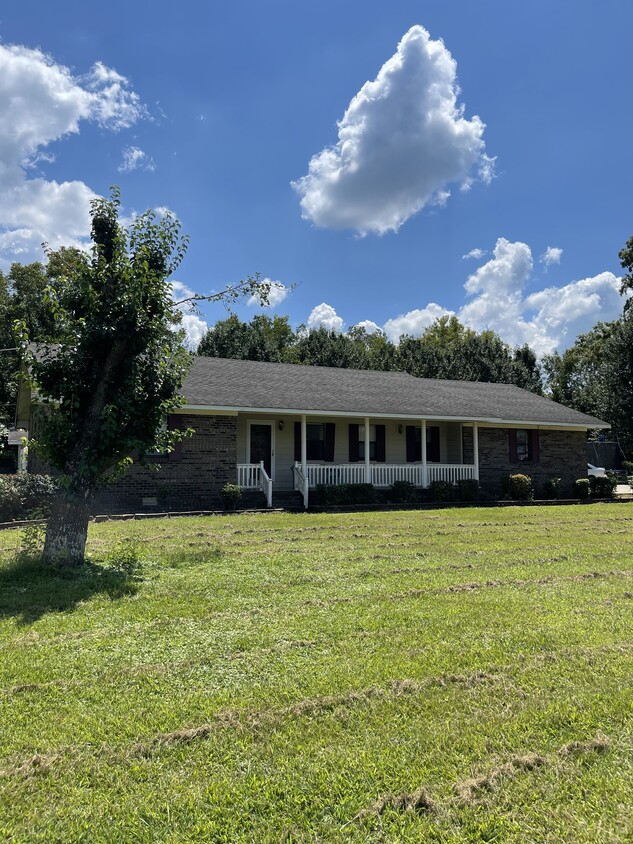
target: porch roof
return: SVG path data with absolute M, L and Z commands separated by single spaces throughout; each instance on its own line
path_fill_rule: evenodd
M 547 425 L 581 428 L 608 428 L 608 423 L 571 409 L 513 385 L 493 383 L 422 379 L 403 373 L 356 370 L 204 357 L 196 357 L 183 387 L 187 407 L 223 410 L 253 410 L 292 413 L 348 415 L 419 419 L 466 420 L 496 423 Z

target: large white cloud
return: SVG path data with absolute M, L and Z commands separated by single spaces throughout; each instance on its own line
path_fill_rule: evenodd
M 308 318 L 307 323 L 309 329 L 316 329 L 321 327 L 338 332 L 342 332 L 344 325 L 344 320 L 338 315 L 333 307 L 325 303 L 321 303 L 313 308 Z
M 269 284 L 268 303 L 265 307 L 274 308 L 286 299 L 292 288 L 285 286 L 281 281 L 274 281 L 267 277 L 261 280 L 262 284 Z M 247 306 L 261 306 L 261 301 L 259 296 L 253 294 L 247 301 Z
M 182 282 L 175 280 L 171 282 L 171 289 L 172 296 L 177 308 L 181 313 L 181 320 L 178 327 L 184 329 L 185 333 L 185 344 L 190 350 L 195 350 L 209 327 L 205 320 L 199 315 L 195 309 L 195 303 L 184 301 L 192 298 L 196 295 L 194 291 Z
M 442 41 L 432 39 L 422 26 L 413 26 L 401 40 L 394 55 L 384 64 L 374 81 L 366 82 L 350 103 L 338 127 L 338 142 L 315 155 L 310 161 L 308 174 L 292 183 L 301 198 L 302 216 L 321 227 L 339 229 L 350 228 L 362 233 L 396 231 L 407 219 L 427 205 L 445 202 L 449 195 L 448 185 L 455 182 L 468 189 L 476 176 L 486 182 L 492 179 L 494 160 L 485 156 L 483 136 L 485 125 L 477 115 L 466 120 L 463 106 L 457 104 L 459 89 L 456 79 L 456 63 Z
M 31 173 L 37 163 L 50 162 L 52 157 L 45 150 L 47 145 L 79 130 L 81 121 L 93 121 L 103 127 L 116 131 L 130 126 L 147 112 L 125 78 L 99 62 L 84 77 L 74 77 L 68 69 L 40 51 L 17 45 L 0 45 L 0 219 L 0 263 L 41 259 L 40 243 L 45 240 L 54 248 L 63 245 L 77 245 L 90 232 L 89 204 L 94 195 L 91 189 L 81 181 L 59 183 Z
M 418 337 L 432 324 L 441 317 L 447 315 L 451 316 L 454 312 L 446 309 L 441 306 L 434 303 L 429 303 L 425 308 L 415 309 L 397 317 L 387 320 L 383 327 L 386 334 L 393 342 L 397 342 L 401 335 L 408 335 L 414 337 Z

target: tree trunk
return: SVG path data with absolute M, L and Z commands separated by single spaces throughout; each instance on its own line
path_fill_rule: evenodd
M 68 490 L 62 489 L 53 502 L 51 513 L 48 520 L 43 556 L 43 561 L 46 563 L 70 568 L 79 566 L 83 563 L 88 529 L 90 496 L 84 493 L 79 493 Z

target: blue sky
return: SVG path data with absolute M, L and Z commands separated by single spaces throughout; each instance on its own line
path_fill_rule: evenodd
M 177 277 L 181 285 L 204 295 L 255 272 L 278 283 L 270 313 L 288 314 L 293 324 L 382 327 L 392 337 L 419 333 L 437 316 L 450 311 L 477 330 L 492 327 L 511 345 L 528 342 L 541 353 L 564 348 L 599 319 L 614 319 L 620 312 L 618 251 L 632 233 L 630 155 L 633 4 L 625 0 L 534 0 L 522 4 L 498 0 L 439 0 L 424 2 L 289 2 L 175 3 L 112 0 L 108 4 L 23 2 L 0 9 L 0 266 L 41 258 L 39 243 L 82 243 L 88 234 L 88 200 L 119 183 L 127 215 L 151 207 L 172 209 L 192 241 Z M 192 338 L 225 313 L 217 306 L 185 319 Z M 259 309 L 245 304 L 237 312 L 247 319 Z

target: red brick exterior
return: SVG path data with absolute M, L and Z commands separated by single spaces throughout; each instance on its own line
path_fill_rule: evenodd
M 587 478 L 586 432 L 539 430 L 539 459 L 537 463 L 525 462 L 511 462 L 510 457 L 509 430 L 500 428 L 479 428 L 479 448 L 480 484 L 483 489 L 495 498 L 501 498 L 502 480 L 510 474 L 520 473 L 528 475 L 532 480 L 536 497 L 542 497 L 544 484 L 551 479 L 559 476 L 562 480 L 561 497 L 572 497 L 572 484 L 577 478 Z

